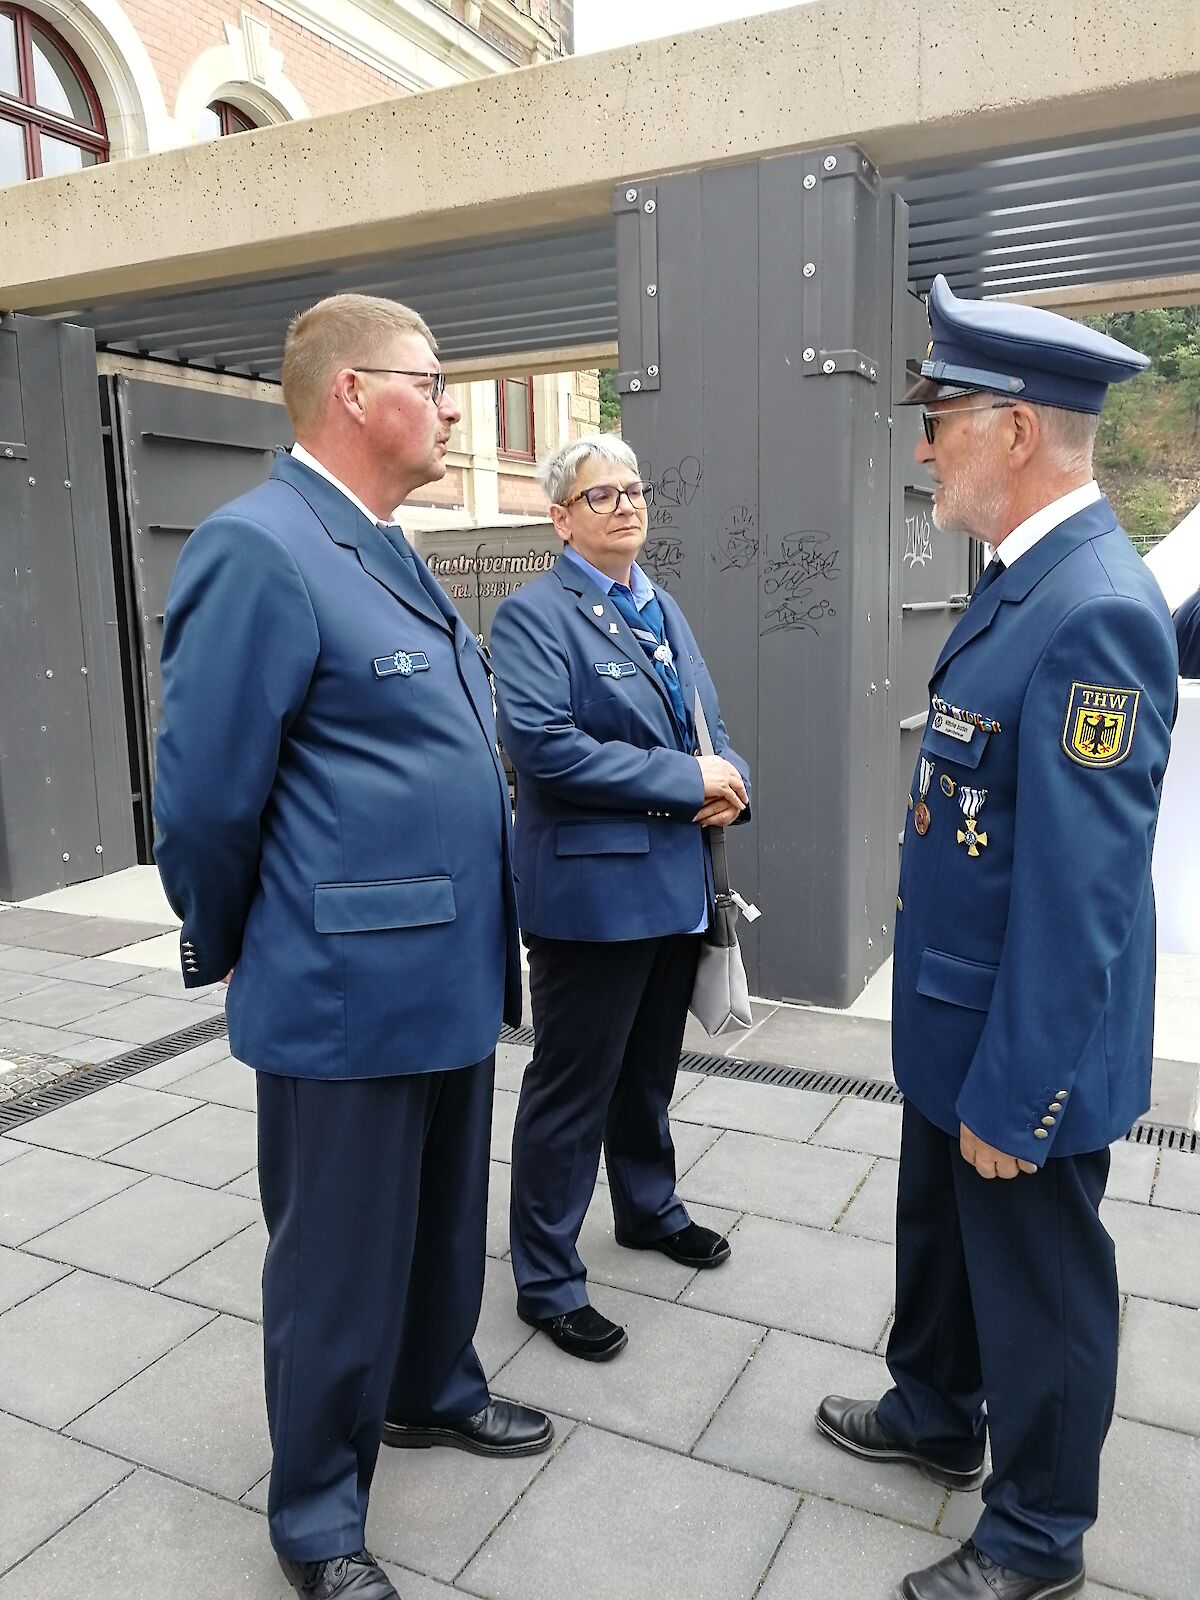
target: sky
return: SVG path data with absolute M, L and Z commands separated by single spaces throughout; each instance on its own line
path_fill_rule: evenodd
M 575 0 L 575 54 L 606 49 L 637 41 L 690 31 L 732 18 L 778 10 L 794 4 L 798 0 Z

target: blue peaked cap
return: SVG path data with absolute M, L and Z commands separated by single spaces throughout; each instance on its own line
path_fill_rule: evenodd
M 960 299 L 951 290 L 944 275 L 936 276 L 927 302 L 932 336 L 920 377 L 897 403 L 914 404 L 980 390 L 1068 410 L 1096 414 L 1102 410 L 1108 385 L 1138 375 L 1150 366 L 1149 358 L 1114 339 L 1047 310 L 1010 303 Z

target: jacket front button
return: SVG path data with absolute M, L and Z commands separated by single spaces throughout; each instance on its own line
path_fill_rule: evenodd
M 1061 1089 L 1055 1094 L 1055 1099 L 1059 1101 L 1063 1101 L 1067 1098 L 1068 1092 L 1066 1089 Z
M 896 907 L 898 911 L 903 911 L 903 901 L 899 894 L 896 898 Z
M 1048 1128 L 1054 1126 L 1056 1119 L 1052 1116 L 1047 1116 L 1042 1118 L 1042 1126 Z
M 1040 1139 L 1046 1139 L 1049 1135 L 1045 1128 L 1039 1128 L 1034 1130 L 1034 1137 Z

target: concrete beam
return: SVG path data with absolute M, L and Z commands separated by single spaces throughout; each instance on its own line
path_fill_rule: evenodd
M 997 7 L 993 0 L 828 0 L 606 54 L 571 58 L 463 85 L 10 188 L 0 193 L 0 308 L 40 312 L 167 288 L 294 273 L 374 254 L 482 238 L 608 215 L 612 186 L 621 181 L 853 141 L 886 169 L 1194 117 L 1200 98 L 1200 6 L 1189 0 L 1045 0 L 1039 8 Z
M 1155 278 L 1145 278 L 1054 289 L 1024 294 L 991 297 L 1044 307 L 1071 316 L 1085 316 L 1103 313 L 1200 304 L 1200 272 Z

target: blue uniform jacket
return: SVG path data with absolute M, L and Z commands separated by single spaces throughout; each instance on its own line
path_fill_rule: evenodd
M 897 1084 L 926 1118 L 955 1135 L 961 1122 L 996 1148 L 1032 1162 L 1101 1148 L 1124 1133 L 1149 1104 L 1155 967 L 1151 851 L 1177 693 L 1175 641 L 1160 590 L 1101 499 L 1055 528 L 980 593 L 951 633 L 929 682 L 933 701 L 921 754 L 934 767 L 927 789 L 928 831 L 921 837 L 910 809 L 905 830 L 895 944 L 892 1053 Z M 937 726 L 948 714 L 957 725 L 979 718 L 999 728 L 973 727 L 968 742 Z M 920 805 L 920 760 L 912 797 Z
M 168 897 L 180 918 L 185 984 L 210 984 L 234 969 L 227 1007 L 232 1053 L 258 1069 L 301 1077 L 358 1078 L 456 1068 L 481 1060 L 494 1048 L 502 1018 L 520 1020 L 520 968 L 509 860 L 507 787 L 497 755 L 488 675 L 473 635 L 461 621 L 448 619 L 389 540 L 327 480 L 283 454 L 266 483 L 214 514 L 187 540 L 174 573 L 165 618 L 162 663 L 164 715 L 157 742 L 156 858 Z
M 680 744 L 667 695 L 641 645 L 606 594 L 573 562 L 561 555 L 551 572 L 525 585 L 499 606 L 489 638 L 497 677 L 498 721 L 502 743 L 518 775 L 514 856 L 521 927 L 528 933 L 554 939 L 620 941 L 692 932 L 706 915 L 702 829 L 692 821 L 703 802 L 703 782 L 697 762 Z M 729 746 L 712 680 L 682 610 L 656 586 L 688 713 L 698 686 L 716 751 L 736 765 L 749 785 L 747 766 Z
M 1200 589 L 1185 601 L 1174 614 L 1174 623 L 1177 639 L 1181 676 L 1191 679 L 1200 678 Z

